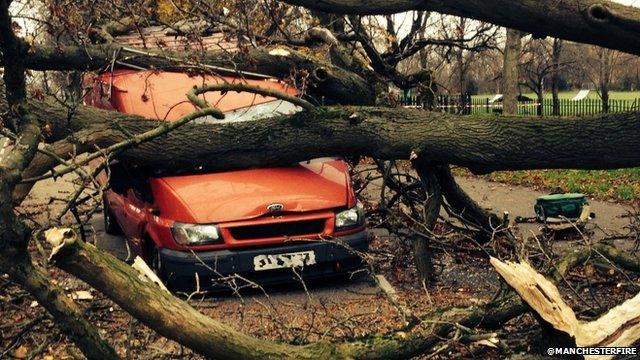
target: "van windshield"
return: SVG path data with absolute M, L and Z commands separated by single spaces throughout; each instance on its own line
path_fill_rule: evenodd
M 248 107 L 225 112 L 225 119 L 220 120 L 209 116 L 199 118 L 193 121 L 199 124 L 208 123 L 215 124 L 259 120 L 282 115 L 290 115 L 302 110 L 302 108 L 286 101 L 278 100 L 255 105 Z

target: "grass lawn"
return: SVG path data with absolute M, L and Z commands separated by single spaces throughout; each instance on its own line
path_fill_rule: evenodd
M 610 99 L 615 100 L 631 100 L 640 99 L 640 91 L 610 91 Z M 559 92 L 559 99 L 572 99 L 579 91 L 568 91 L 566 92 Z M 494 94 L 482 94 L 471 96 L 475 99 L 493 98 Z M 592 90 L 587 97 L 587 99 L 598 99 L 600 98 L 598 94 L 595 90 Z M 526 96 L 535 100 L 536 96 L 533 92 L 529 93 L 522 93 Z M 545 99 L 551 99 L 552 95 L 550 91 L 546 91 L 544 95 Z
M 547 191 L 559 189 L 564 192 L 580 192 L 599 199 L 610 199 L 626 201 L 638 201 L 640 197 L 640 167 L 630 169 L 588 171 L 584 170 L 540 170 L 497 172 L 486 176 L 489 180 L 534 187 Z

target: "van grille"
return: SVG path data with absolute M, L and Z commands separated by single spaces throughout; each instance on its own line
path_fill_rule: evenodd
M 310 220 L 257 225 L 228 228 L 234 239 L 241 240 L 281 237 L 287 237 L 320 234 L 324 231 L 325 225 L 325 219 L 316 219 Z

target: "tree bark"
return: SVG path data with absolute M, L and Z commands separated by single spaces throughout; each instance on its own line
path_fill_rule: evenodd
M 0 273 L 7 273 L 15 281 L 24 287 L 54 318 L 61 328 L 89 359 L 118 359 L 116 352 L 100 336 L 95 328 L 89 324 L 78 307 L 56 286 L 50 283 L 44 271 L 33 266 L 28 250 L 29 241 L 32 235 L 30 230 L 15 212 L 11 199 L 13 190 L 21 179 L 21 173 L 29 165 L 35 154 L 41 138 L 39 119 L 32 114 L 27 99 L 25 68 L 23 61 L 28 48 L 14 33 L 14 23 L 9 10 L 11 1 L 1 0 L 0 5 L 0 50 L 7 61 L 3 70 L 3 100 L 7 102 L 6 109 L 2 114 L 2 126 L 10 129 L 18 135 L 13 148 L 0 156 Z
M 640 9 L 611 2 L 603 2 L 599 0 L 579 0 L 571 1 L 539 0 L 398 0 L 389 1 L 383 0 L 362 1 L 350 0 L 326 0 L 322 1 L 304 0 L 282 0 L 288 3 L 312 9 L 335 13 L 367 15 L 377 15 L 397 13 L 412 10 L 423 10 L 470 18 L 483 21 L 533 34 L 537 38 L 548 36 L 615 49 L 633 54 L 640 55 Z
M 599 87 L 600 89 L 600 93 L 602 104 L 602 112 L 605 113 L 609 113 L 610 107 L 609 103 L 610 98 L 609 93 L 609 84 L 607 83 L 601 83 Z
M 626 270 L 640 272 L 640 258 L 621 251 L 612 246 L 602 243 L 598 243 L 593 245 L 581 247 L 568 251 L 555 265 L 549 274 L 557 283 L 566 275 L 569 270 L 586 262 L 591 259 L 596 259 L 600 256 L 608 260 Z
M 508 28 L 506 31 L 505 47 L 503 53 L 502 89 L 503 96 L 502 100 L 503 106 L 503 115 L 513 115 L 518 113 L 519 80 L 518 75 L 518 67 L 521 50 L 521 33 L 520 31 Z
M 562 50 L 563 42 L 561 39 L 556 38 L 553 40 L 552 51 L 552 69 L 551 78 L 552 100 L 552 116 L 560 116 L 559 86 L 560 75 L 559 75 L 561 54 Z
M 541 81 L 538 85 L 538 91 L 536 92 L 537 102 L 536 108 L 537 110 L 536 112 L 538 116 L 543 116 L 544 104 L 544 94 L 542 79 Z
M 417 172 L 420 177 L 423 190 L 427 197 L 423 205 L 423 214 L 413 214 L 413 216 L 417 216 L 426 230 L 426 236 L 422 236 L 418 234 L 413 234 L 411 240 L 416 266 L 420 280 L 424 284 L 428 284 L 433 277 L 434 272 L 432 259 L 433 255 L 430 246 L 430 241 L 433 236 L 431 232 L 433 231 L 439 215 L 441 207 L 442 198 L 440 186 L 434 170 L 427 165 L 418 161 L 414 161 L 414 166 Z
M 555 168 L 603 169 L 640 166 L 640 154 L 636 151 L 640 143 L 640 113 L 615 114 L 576 119 L 550 118 L 544 119 L 502 118 L 488 119 L 482 116 L 457 116 L 411 109 L 385 108 L 342 107 L 338 108 L 319 108 L 315 111 L 251 122 L 226 124 L 190 124 L 161 138 L 124 152 L 121 157 L 132 161 L 162 168 L 179 168 L 202 164 L 213 169 L 225 169 L 290 163 L 328 155 L 368 155 L 385 159 L 408 159 L 412 151 L 441 163 L 465 166 L 477 172 L 526 169 Z M 152 129 L 156 123 L 118 114 L 115 119 L 120 127 L 133 134 Z M 104 145 L 127 138 L 112 122 L 105 122 L 101 131 Z M 114 117 L 113 113 L 90 111 L 86 115 L 99 113 L 109 118 Z

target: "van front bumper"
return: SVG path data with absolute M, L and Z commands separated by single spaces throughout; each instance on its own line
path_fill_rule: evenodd
M 324 241 L 304 241 L 285 243 L 281 245 L 257 248 L 194 252 L 187 252 L 164 249 L 160 249 L 160 259 L 162 275 L 171 289 L 189 291 L 199 286 L 201 290 L 223 289 L 239 285 L 246 279 L 261 285 L 288 282 L 294 280 L 299 280 L 301 275 L 305 279 L 311 279 L 356 269 L 361 266 L 361 260 L 357 253 L 368 250 L 368 232 L 364 230 L 357 233 L 339 237 Z M 316 263 L 299 268 L 284 268 L 256 271 L 254 261 L 257 256 L 288 254 L 313 251 Z

